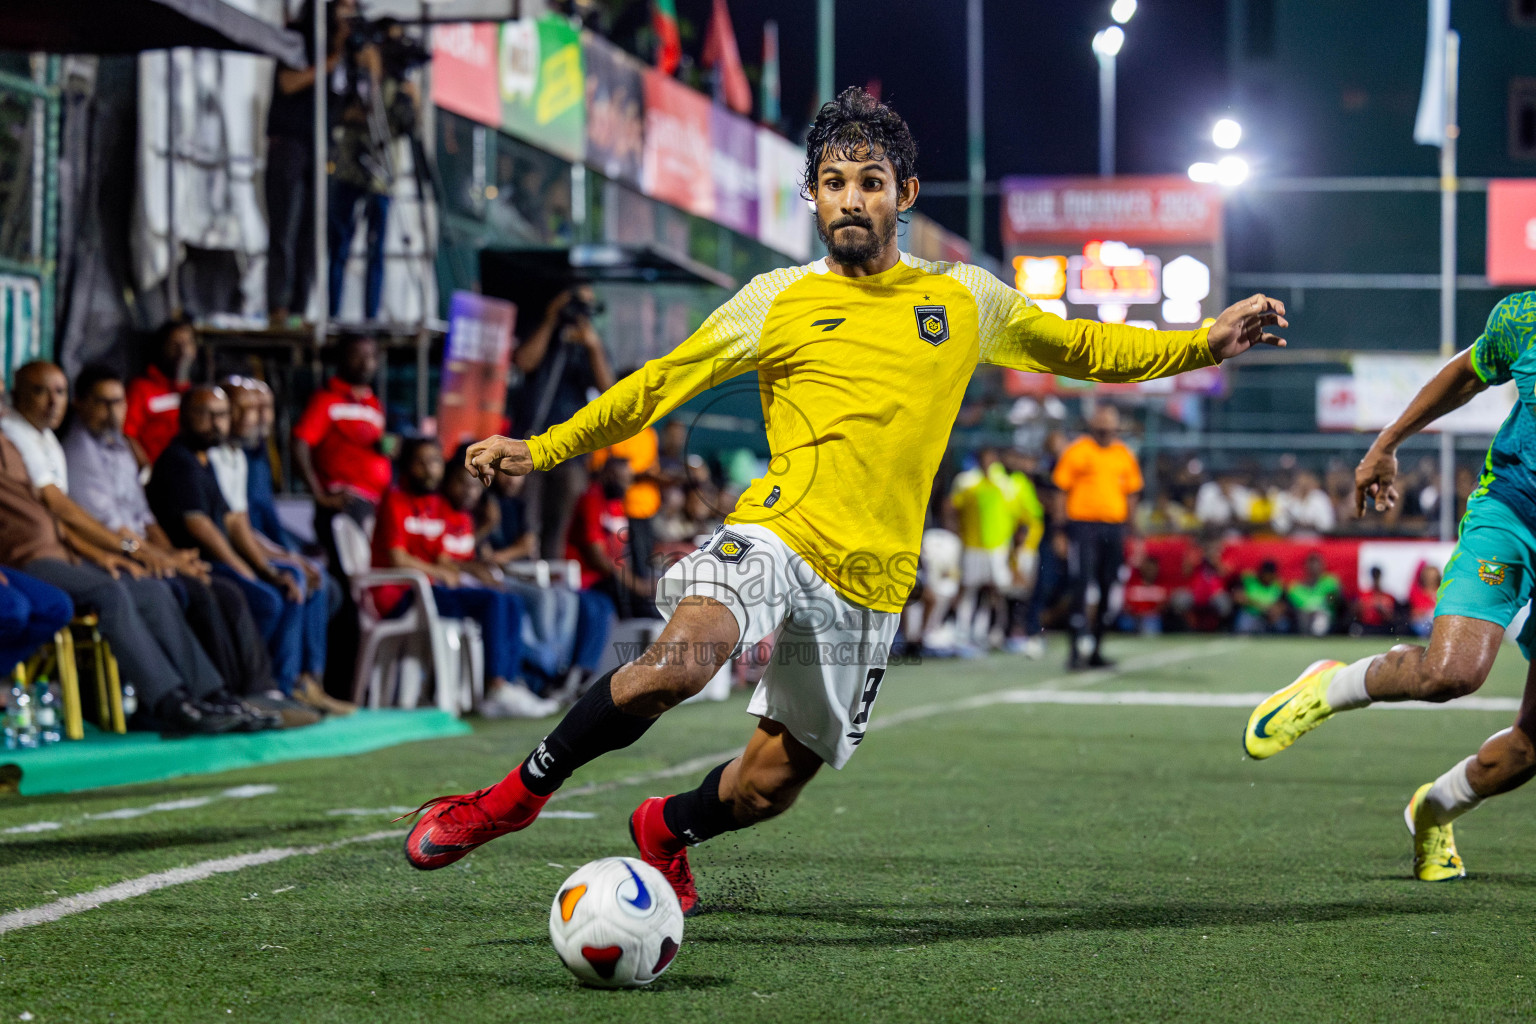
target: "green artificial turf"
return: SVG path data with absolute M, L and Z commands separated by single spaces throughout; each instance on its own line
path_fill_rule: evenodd
M 1005 658 L 899 667 L 885 677 L 870 736 L 844 772 L 824 771 L 785 818 L 699 847 L 693 857 L 708 914 L 689 920 L 682 950 L 668 973 L 646 991 L 608 992 L 578 988 L 547 945 L 547 912 L 559 881 L 584 860 L 628 852 L 625 817 L 643 796 L 691 787 L 705 769 L 664 781 L 631 780 L 741 745 L 750 727 L 742 694 L 727 704 L 679 708 L 634 747 L 586 768 L 549 809 L 595 816 L 547 819 L 435 874 L 408 869 L 396 838 L 357 842 L 192 882 L 0 935 L 0 1020 L 77 1021 L 469 1022 L 996 1021 L 1479 1021 L 1529 1019 L 1536 1007 L 1536 826 L 1529 792 L 1496 799 L 1457 825 L 1470 879 L 1438 887 L 1411 881 L 1401 810 L 1409 795 L 1512 720 L 1510 712 L 1374 710 L 1343 716 L 1270 763 L 1246 762 L 1238 744 L 1246 709 L 991 703 L 984 695 L 1009 688 L 1244 693 L 1276 689 L 1316 656 L 1361 657 L 1384 642 L 1173 638 L 1116 643 L 1127 672 L 1066 679 L 1058 663 Z M 166 869 L 272 848 L 321 846 L 391 828 L 387 809 L 487 784 L 508 769 L 550 723 L 492 723 L 465 737 L 415 743 L 357 756 L 283 763 L 167 783 L 0 802 L 0 915 Z M 1507 647 L 1483 696 L 1517 696 L 1525 664 Z M 131 818 L 99 815 L 158 804 L 171 805 Z

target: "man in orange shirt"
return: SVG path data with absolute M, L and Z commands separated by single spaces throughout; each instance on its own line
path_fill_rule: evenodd
M 1136 495 L 1143 489 L 1143 478 L 1135 455 L 1118 438 L 1120 422 L 1117 408 L 1100 403 L 1089 420 L 1089 432 L 1064 450 L 1053 472 L 1053 481 L 1060 490 L 1057 522 L 1065 522 L 1068 544 L 1068 569 L 1072 587 L 1071 639 L 1067 667 L 1074 670 L 1084 667 L 1078 641 L 1088 629 L 1087 590 L 1090 580 L 1097 583 L 1099 594 L 1092 621 L 1093 650 L 1086 663 L 1090 667 L 1106 667 L 1113 664 L 1102 656 L 1101 646 L 1109 597 L 1124 559 L 1125 525 L 1133 518 Z
M 652 575 L 652 561 L 655 539 L 652 519 L 659 512 L 661 504 L 659 444 L 659 434 L 655 428 L 648 427 L 632 438 L 592 453 L 591 468 L 595 475 L 610 457 L 627 459 L 634 477 L 623 497 L 624 510 L 629 522 L 630 564 L 639 575 L 648 578 Z

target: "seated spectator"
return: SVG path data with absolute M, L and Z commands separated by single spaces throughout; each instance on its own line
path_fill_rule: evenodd
M 488 717 L 542 718 L 557 711 L 559 703 L 536 696 L 517 679 L 522 656 L 521 626 L 524 610 L 519 598 L 498 588 L 489 567 L 476 559 L 473 525 L 466 513 L 454 509 L 439 491 L 444 471 L 444 458 L 436 440 L 411 439 L 401 447 L 399 481 L 383 498 L 373 536 L 373 564 L 379 568 L 412 568 L 428 576 L 439 614 L 451 618 L 473 618 L 481 628 L 487 684 L 480 711 Z M 410 594 L 404 586 L 381 586 L 375 590 L 375 604 L 383 615 L 404 612 Z
M 1206 632 L 1220 630 L 1232 614 L 1233 604 L 1228 585 L 1229 574 L 1223 562 L 1221 541 L 1209 539 L 1191 553 L 1186 562 L 1185 576 L 1188 582 L 1171 593 L 1168 613 L 1165 617 L 1170 628 Z
M 35 490 L 20 452 L 5 433 L 0 431 L 0 517 L 7 525 L 0 533 L 0 564 L 17 568 L 66 592 L 79 610 L 93 610 L 119 664 L 123 681 L 136 687 L 141 707 L 131 725 L 174 733 L 214 733 L 275 727 L 281 720 L 231 698 L 220 675 L 188 627 L 174 594 L 163 580 L 149 578 L 146 570 L 113 546 L 101 547 L 54 517 Z M 0 408 L 4 407 L 4 388 L 0 384 Z
M 230 690 L 264 711 L 279 714 L 287 727 L 317 723 L 319 715 L 286 699 L 277 688 L 266 644 L 239 587 L 228 579 L 214 578 L 194 548 L 178 552 L 152 515 L 139 475 L 136 459 L 121 431 L 126 405 L 122 379 L 107 367 L 88 365 L 78 378 L 74 421 L 63 442 L 71 488 L 66 496 L 45 488 L 44 499 L 56 514 L 88 531 L 104 528 L 119 538 L 125 552 L 151 566 L 170 567 L 164 574 L 180 602 L 188 624 Z
M 1303 471 L 1296 474 L 1290 487 L 1276 496 L 1271 522 L 1273 527 L 1279 534 L 1327 534 L 1334 531 L 1336 524 L 1333 503 L 1312 473 Z
M 1170 600 L 1169 588 L 1160 581 L 1160 566 L 1156 559 L 1146 555 L 1133 566 L 1125 588 L 1119 626 L 1120 630 L 1154 636 L 1163 632 L 1163 619 Z
M 458 451 L 446 467 L 441 491 L 450 504 L 465 517 L 450 523 L 450 532 L 470 524 L 479 558 L 495 570 L 499 586 L 523 600 L 524 678 L 529 688 L 542 696 L 577 693 L 598 668 L 613 619 L 613 604 L 603 595 L 587 590 L 571 591 L 560 575 L 547 587 L 501 574 L 501 569 L 516 560 L 505 555 L 535 544 L 519 495 L 524 478 L 500 474 L 489 489 L 484 488 L 466 466 L 467 447 Z M 493 520 L 496 526 L 488 529 L 481 524 Z M 482 522 L 470 522 L 469 518 L 479 514 Z M 504 525 L 509 534 L 498 534 Z
M 197 355 L 196 339 L 191 323 L 183 319 L 173 319 L 162 326 L 158 333 L 152 358 L 143 375 L 132 380 L 127 389 L 127 413 L 123 432 L 136 447 L 136 458 L 141 466 L 151 466 L 164 448 L 178 434 L 180 401 L 191 383 L 191 374 Z
M 1288 633 L 1292 631 L 1289 610 L 1284 598 L 1285 588 L 1278 575 L 1278 567 L 1274 561 L 1266 560 L 1261 565 L 1257 573 L 1243 572 L 1233 598 L 1237 611 L 1234 629 L 1243 634 Z
M 211 563 L 215 576 L 235 582 L 245 597 L 271 657 L 276 684 L 283 693 L 320 712 L 345 714 L 354 709 L 325 695 L 317 678 L 302 671 L 302 649 L 306 616 L 324 618 L 328 611 L 323 593 L 306 592 L 300 570 L 293 566 L 286 573 L 273 558 L 288 562 L 280 549 L 256 536 L 245 513 L 232 511 L 224 498 L 208 452 L 228 440 L 229 404 L 223 390 L 212 385 L 190 388 L 183 404 L 180 434 L 160 453 L 146 493 L 159 524 L 178 546 L 195 547 Z
M 684 518 L 692 530 L 692 537 L 707 536 L 723 523 L 719 493 L 712 483 L 701 483 L 695 482 L 690 485 L 685 493 Z
M 1307 556 L 1303 580 L 1292 582 L 1287 589 L 1287 598 L 1295 612 L 1298 629 L 1312 636 L 1324 636 L 1332 631 L 1337 614 L 1342 604 L 1342 589 L 1339 579 L 1334 574 L 1326 572 L 1324 560 L 1320 553 L 1312 552 Z
M 30 658 L 37 649 L 70 623 L 74 616 L 73 602 L 63 590 L 12 569 L 0 573 L 0 669 L 8 676 L 16 667 Z
M 600 592 L 613 602 L 616 613 L 620 618 L 657 617 L 649 581 L 632 571 L 629 562 L 628 524 L 622 499 L 633 479 L 627 459 L 611 456 L 578 500 L 572 518 L 567 541 L 567 556 L 581 562 L 582 588 Z
M 304 589 L 306 601 L 298 679 L 306 703 L 338 713 L 351 713 L 356 707 L 349 702 L 329 698 L 322 684 L 327 668 L 328 624 L 344 604 L 343 590 L 335 578 L 326 572 L 324 563 L 307 557 L 283 525 L 276 509 L 272 470 L 267 448 L 275 415 L 272 392 L 263 381 L 245 377 L 229 378 L 226 389 L 230 404 L 230 436 L 227 442 L 208 451 L 223 496 L 233 512 L 246 514 L 253 540 L 262 547 L 278 570 L 292 576 Z M 309 601 L 314 594 L 322 594 L 321 602 Z
M 655 523 L 655 531 L 657 542 L 672 544 L 692 541 L 697 532 L 685 515 L 686 495 L 682 486 L 669 484 L 662 490 L 662 504 Z
M 1196 494 L 1195 516 L 1203 527 L 1242 527 L 1248 525 L 1254 500 L 1253 492 L 1241 484 L 1236 474 L 1223 471 L 1216 479 L 1203 483 Z
M 1382 589 L 1382 569 L 1378 566 L 1372 566 L 1369 571 L 1370 583 L 1360 591 L 1355 602 L 1349 632 L 1352 636 L 1393 634 L 1397 631 L 1399 612 L 1397 598 Z
M 362 525 L 371 517 L 391 481 L 392 467 L 382 448 L 385 421 L 382 405 L 371 386 L 378 373 L 380 356 L 377 341 L 367 336 L 350 336 L 341 342 L 338 372 L 313 396 L 293 431 L 292 458 L 297 473 L 315 497 L 315 533 L 334 566 L 338 564 L 331 522 L 337 514 L 345 514 Z
M 1416 572 L 1414 581 L 1410 588 L 1408 600 L 1408 627 L 1415 636 L 1428 637 L 1432 631 L 1436 601 L 1442 580 L 1442 574 L 1440 569 L 1428 563 L 1421 563 Z
M 1172 498 L 1168 491 L 1160 491 L 1151 502 L 1138 503 L 1136 516 L 1137 532 L 1144 535 L 1192 533 L 1201 523 L 1191 510 Z

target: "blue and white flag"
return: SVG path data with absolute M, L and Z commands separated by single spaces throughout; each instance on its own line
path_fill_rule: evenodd
M 1419 144 L 1437 146 L 1444 145 L 1447 118 L 1445 107 L 1445 64 L 1446 42 L 1450 19 L 1450 0 L 1428 0 L 1428 31 L 1421 97 L 1414 128 L 1414 139 Z

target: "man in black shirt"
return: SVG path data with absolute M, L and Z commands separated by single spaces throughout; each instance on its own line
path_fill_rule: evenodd
M 560 294 L 550 303 L 540 324 L 514 351 L 512 361 L 524 375 L 516 426 L 523 436 L 530 436 L 571 417 L 600 393 L 612 387 L 615 382 L 603 345 L 586 312 L 593 308 L 592 287 L 583 284 Z M 528 514 L 528 528 L 538 536 L 538 549 L 528 557 L 558 559 L 564 558 L 566 537 L 576 501 L 589 485 L 585 461 L 573 458 L 545 472 L 530 474 L 524 498 Z
M 267 282 L 269 320 L 274 327 L 284 326 L 291 315 L 304 315 L 314 272 L 314 91 L 317 70 L 312 66 L 302 68 L 276 67 L 268 115 L 265 193 L 269 223 Z M 324 67 L 327 80 L 337 67 L 350 23 L 357 13 L 357 0 L 336 0 L 328 4 L 328 52 Z M 290 27 L 304 38 L 308 58 L 314 62 L 314 1 L 308 0 Z
M 209 448 L 227 441 L 229 433 L 229 404 L 226 394 L 218 387 L 201 386 L 190 389 L 183 403 L 180 435 L 162 452 L 146 490 L 150 506 L 162 528 L 178 547 L 197 548 L 211 565 L 216 576 L 231 580 L 240 587 L 271 654 L 276 682 L 285 696 L 294 696 L 301 662 L 304 617 L 307 601 L 324 601 L 323 591 L 306 596 L 297 579 L 274 564 L 267 549 L 254 534 L 246 513 L 233 513 L 225 501 L 207 453 Z

